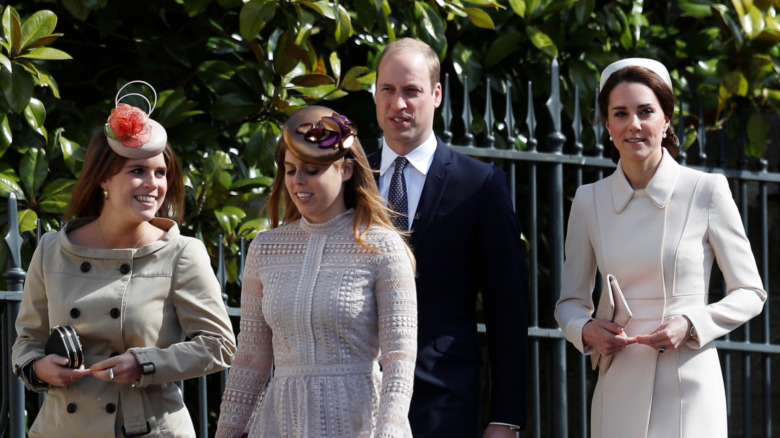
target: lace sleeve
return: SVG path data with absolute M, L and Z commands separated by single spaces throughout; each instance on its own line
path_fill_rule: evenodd
M 415 281 L 410 258 L 401 237 L 394 232 L 381 249 L 386 254 L 378 256 L 377 279 L 375 287 L 378 309 L 378 328 L 380 348 L 379 360 L 383 371 L 375 437 L 412 437 L 408 419 L 408 412 L 412 394 L 417 346 L 417 306 Z
M 231 438 L 238 437 L 248 429 L 248 424 L 267 383 L 273 359 L 272 333 L 264 318 L 262 308 L 263 286 L 260 276 L 258 260 L 260 246 L 259 239 L 255 239 L 250 247 L 247 259 L 241 295 L 240 331 L 238 337 L 238 349 L 231 367 L 223 396 L 216 438 Z

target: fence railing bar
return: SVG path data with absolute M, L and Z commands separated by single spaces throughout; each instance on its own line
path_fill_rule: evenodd
M 526 123 L 528 130 L 528 141 L 527 143 L 529 152 L 535 152 L 538 144 L 535 133 L 537 124 L 535 116 L 535 111 L 533 101 L 532 82 L 528 80 L 527 87 L 527 110 Z
M 451 129 L 451 122 L 453 117 L 452 113 L 450 91 L 449 75 L 448 72 L 445 76 L 445 80 L 443 93 L 443 106 L 441 114 L 443 119 L 444 127 L 442 138 L 445 144 L 450 145 L 453 137 Z
M 493 149 L 495 148 L 494 124 L 495 120 L 494 113 L 492 106 L 492 94 L 490 77 L 486 77 L 486 90 L 485 113 L 486 136 L 485 140 L 488 148 Z
M 470 97 L 468 85 L 468 75 L 463 75 L 463 103 L 462 118 L 464 125 L 466 144 L 467 147 L 474 147 L 474 135 L 472 131 L 472 127 L 473 117 L 470 102 Z
M 575 85 L 574 98 L 575 96 L 574 110 L 574 114 L 572 126 L 574 135 L 573 143 L 574 155 L 581 156 L 583 151 L 583 144 L 581 139 L 583 128 L 580 105 L 579 87 Z

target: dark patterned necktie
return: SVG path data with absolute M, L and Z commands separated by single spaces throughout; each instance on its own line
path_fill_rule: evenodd
M 404 157 L 398 156 L 395 161 L 395 167 L 390 184 L 388 198 L 388 203 L 391 209 L 397 213 L 392 219 L 396 227 L 402 231 L 408 231 L 408 202 L 406 184 L 403 170 L 409 161 Z

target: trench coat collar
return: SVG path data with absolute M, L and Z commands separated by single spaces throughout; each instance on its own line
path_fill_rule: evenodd
M 647 186 L 644 190 L 651 202 L 658 208 L 664 208 L 668 205 L 675 187 L 680 168 L 680 166 L 663 147 L 662 160 L 653 176 Z M 621 213 L 629 203 L 635 193 L 623 171 L 621 161 L 619 161 L 616 170 L 612 176 L 610 185 L 613 204 L 614 209 L 617 214 Z
M 125 260 L 135 258 L 139 258 L 153 253 L 165 247 L 172 241 L 179 237 L 180 233 L 178 226 L 175 221 L 169 219 L 159 218 L 152 219 L 149 223 L 167 232 L 160 240 L 148 244 L 138 249 L 103 249 L 93 248 L 77 245 L 71 242 L 68 237 L 67 232 L 80 227 L 96 219 L 96 217 L 90 217 L 88 218 L 78 218 L 68 221 L 60 232 L 58 237 L 61 247 L 67 251 L 76 255 L 89 258 Z

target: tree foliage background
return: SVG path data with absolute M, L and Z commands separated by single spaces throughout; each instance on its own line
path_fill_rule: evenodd
M 370 149 L 378 135 L 370 91 L 378 54 L 386 43 L 401 36 L 415 36 L 429 43 L 439 54 L 454 85 L 468 79 L 474 108 L 480 108 L 488 76 L 495 91 L 505 93 L 508 83 L 517 108 L 524 107 L 527 81 L 547 77 L 553 57 L 561 65 L 563 98 L 573 103 L 575 86 L 583 102 L 593 102 L 599 72 L 607 63 L 627 55 L 659 58 L 671 70 L 682 102 L 703 102 L 705 121 L 683 111 L 681 115 L 692 128 L 702 122 L 712 129 L 748 129 L 750 155 L 761 157 L 771 114 L 778 113 L 780 98 L 778 71 L 780 31 L 776 1 L 733 0 L 730 4 L 704 0 L 688 0 L 661 2 L 576 0 L 471 0 L 351 0 L 338 2 L 293 0 L 165 0 L 141 3 L 128 0 L 12 0 L 3 9 L 3 38 L 0 53 L 0 193 L 14 192 L 20 200 L 20 223 L 28 241 L 39 218 L 45 230 L 56 229 L 81 164 L 88 138 L 104 123 L 118 89 L 129 80 L 144 79 L 156 87 L 160 98 L 153 117 L 164 125 L 185 167 L 188 189 L 185 232 L 203 237 L 214 255 L 221 236 L 229 255 L 237 251 L 240 237 L 250 238 L 265 225 L 263 206 L 274 171 L 272 152 L 286 116 L 299 106 L 319 102 L 333 107 L 357 121 L 361 137 Z M 231 285 L 238 276 L 236 259 L 228 257 L 226 269 Z M 549 81 L 534 81 L 533 96 L 547 96 Z M 473 130 L 479 136 L 485 124 L 476 110 Z M 522 133 L 516 146 L 499 142 L 498 147 L 524 147 Z
M 152 117 L 164 125 L 184 167 L 188 190 L 184 233 L 201 237 L 215 258 L 221 247 L 226 253 L 227 289 L 236 292 L 239 282 L 237 254 L 241 238 L 251 238 L 267 225 L 263 209 L 274 172 L 273 151 L 285 117 L 301 105 L 323 103 L 349 116 L 360 128 L 359 136 L 368 150 L 375 148 L 378 131 L 371 94 L 377 56 L 386 42 L 409 35 L 428 42 L 439 54 L 456 96 L 467 78 L 478 144 L 485 136 L 485 121 L 477 108 L 484 108 L 486 79 L 490 79 L 492 93 L 511 95 L 516 113 L 524 112 L 528 82 L 533 80 L 532 99 L 547 99 L 551 61 L 559 60 L 565 118 L 571 122 L 576 89 L 588 110 L 583 123 L 591 122 L 599 72 L 606 64 L 628 55 L 658 58 L 671 72 L 681 104 L 678 114 L 688 133 L 686 147 L 694 143 L 699 127 L 724 131 L 730 140 L 746 130 L 748 156 L 764 157 L 771 122 L 780 112 L 780 37 L 779 0 L 675 0 L 651 2 L 622 0 L 363 0 L 326 1 L 294 0 L 9 0 L 2 7 L 2 35 L 0 39 L 0 194 L 14 193 L 19 200 L 19 220 L 25 239 L 23 260 L 29 260 L 38 219 L 45 230 L 56 230 L 80 169 L 88 138 L 105 123 L 118 89 L 128 81 L 142 79 L 154 85 L 160 98 Z M 525 148 L 525 133 L 515 131 L 516 145 L 497 138 L 496 148 Z M 4 236 L 7 228 L 6 201 L 0 204 L 0 226 Z M 7 248 L 0 244 L 0 265 L 6 266 Z M 232 305 L 237 305 L 237 293 L 229 293 Z M 592 138 L 585 142 L 586 151 L 596 143 Z

